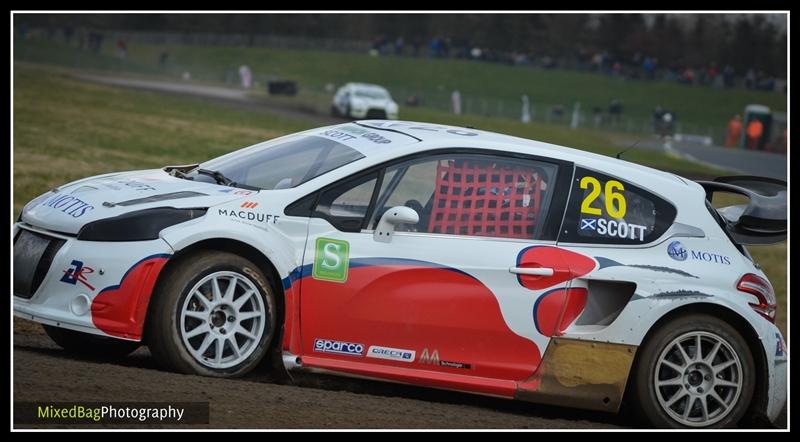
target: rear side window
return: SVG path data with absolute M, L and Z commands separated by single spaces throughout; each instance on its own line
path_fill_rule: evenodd
M 662 235 L 674 221 L 676 210 L 670 203 L 650 192 L 619 178 L 583 168 L 577 167 L 573 181 L 570 198 L 559 238 L 559 242 L 578 243 L 621 244 L 645 244 L 653 241 Z

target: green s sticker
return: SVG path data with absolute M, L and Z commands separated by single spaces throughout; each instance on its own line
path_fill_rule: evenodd
M 317 238 L 315 256 L 312 272 L 312 277 L 316 279 L 340 282 L 344 282 L 347 280 L 349 264 L 349 244 L 347 241 L 324 238 Z

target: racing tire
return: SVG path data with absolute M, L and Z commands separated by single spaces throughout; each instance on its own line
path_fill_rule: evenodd
M 276 306 L 274 290 L 269 280 L 259 268 L 247 259 L 228 252 L 205 251 L 188 257 L 169 270 L 154 294 L 146 328 L 147 343 L 154 358 L 163 368 L 181 373 L 230 378 L 242 376 L 256 367 L 267 353 L 276 334 Z
M 688 314 L 676 318 L 664 324 L 649 337 L 640 352 L 632 372 L 632 410 L 644 425 L 661 428 L 726 428 L 735 427 L 747 411 L 754 394 L 755 366 L 753 357 L 745 340 L 735 328 L 726 322 L 715 317 L 703 314 Z M 701 353 L 695 352 L 699 341 Z
M 44 332 L 59 346 L 69 352 L 77 355 L 95 358 L 120 358 L 126 356 L 139 348 L 141 344 L 140 342 L 123 340 L 110 337 L 106 337 L 43 324 Z

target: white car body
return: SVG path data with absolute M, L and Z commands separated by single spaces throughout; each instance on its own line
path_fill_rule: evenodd
M 398 118 L 398 105 L 392 98 L 389 92 L 381 86 L 372 84 L 362 83 L 347 83 L 338 89 L 333 98 L 332 105 L 335 114 L 349 118 L 358 119 L 388 119 L 393 120 Z
M 280 346 L 286 368 L 337 373 L 610 411 L 618 409 L 636 352 L 653 326 L 673 312 L 702 304 L 709 312 L 723 311 L 737 318 L 758 346 L 761 412 L 774 420 L 787 401 L 787 355 L 780 330 L 750 307 L 755 298 L 735 289 L 743 274 L 766 275 L 730 241 L 706 208 L 703 188 L 695 182 L 632 163 L 564 147 L 472 129 L 399 121 L 365 121 L 309 130 L 267 142 L 266 147 L 305 137 L 333 140 L 357 151 L 362 157 L 295 186 L 258 191 L 182 179 L 160 169 L 105 175 L 68 183 L 29 202 L 14 227 L 14 236 L 25 230 L 63 241 L 30 297 L 14 296 L 15 316 L 82 332 L 141 341 L 149 297 L 160 271 L 172 258 L 202 244 L 223 242 L 256 251 L 281 279 L 286 314 Z M 563 190 L 564 211 L 570 211 L 576 167 L 641 187 L 676 208 L 673 220 L 645 242 L 608 245 L 584 241 L 540 240 L 392 230 L 391 225 L 370 225 L 355 231 L 340 231 L 325 218 L 287 214 L 287 207 L 329 185 L 398 158 L 431 155 L 452 149 L 465 155 L 475 153 L 557 161 L 570 186 Z M 396 305 L 390 297 L 373 308 L 353 285 L 364 279 L 369 267 L 399 273 L 393 283 L 410 283 L 407 293 L 448 292 L 448 287 L 430 288 L 439 277 L 463 288 L 467 279 L 489 297 L 474 296 L 475 309 L 492 308 L 499 312 L 492 326 L 504 329 L 485 343 L 465 325 L 440 313 L 457 306 L 420 298 L 421 311 L 412 307 L 416 294 Z M 144 241 L 85 241 L 75 237 L 87 223 L 157 207 L 208 209 L 205 215 L 164 228 L 155 239 Z M 519 269 L 526 253 L 584 262 L 587 269 L 549 285 L 537 283 L 550 269 Z M 345 283 L 311 274 L 328 244 L 347 244 Z M 567 290 L 561 311 L 550 332 L 537 310 L 548 306 L 546 299 L 555 290 Z M 618 369 L 600 370 L 565 363 L 569 348 L 591 355 L 590 365 L 623 361 Z M 568 322 L 563 319 L 574 289 L 588 289 L 588 299 Z M 524 360 L 506 366 L 492 360 L 529 350 L 538 353 L 529 367 Z M 606 236 L 641 237 L 636 228 L 628 227 L 624 236 L 610 217 L 603 222 Z M 609 294 L 629 281 L 633 286 L 627 296 L 615 298 Z M 317 299 L 315 288 L 340 297 L 341 303 Z M 394 319 L 395 312 L 418 326 L 419 335 Z M 429 268 L 454 270 L 425 280 Z M 265 147 L 259 145 L 221 157 L 231 158 Z M 579 231 L 578 223 L 570 227 L 568 215 L 558 229 Z M 166 194 L 176 195 L 160 201 L 141 199 Z M 683 261 L 669 254 L 682 248 Z M 427 313 L 440 312 L 434 317 L 421 319 Z M 409 265 L 416 273 L 401 273 Z

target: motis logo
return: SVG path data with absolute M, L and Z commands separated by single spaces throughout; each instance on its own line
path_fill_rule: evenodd
M 92 205 L 83 201 L 78 198 L 68 195 L 58 194 L 42 203 L 42 205 L 48 207 L 61 211 L 75 218 L 81 217 L 85 213 L 94 209 Z
M 349 243 L 345 241 L 326 238 L 318 238 L 316 241 L 316 249 L 312 272 L 312 277 L 321 280 L 327 280 L 337 282 L 344 282 L 347 280 L 349 263 Z
M 673 259 L 679 261 L 685 261 L 689 255 L 687 250 L 680 241 L 674 241 L 669 244 L 668 249 L 668 255 Z
M 680 241 L 672 241 L 668 247 L 668 255 L 673 259 L 679 261 L 684 261 L 690 258 L 694 261 L 701 261 L 726 265 L 731 265 L 731 258 L 727 256 L 695 249 L 691 250 L 687 249 Z
M 359 343 L 353 343 L 323 339 L 316 339 L 314 342 L 314 351 L 319 352 L 331 353 L 354 356 L 362 356 L 364 352 L 364 345 Z

